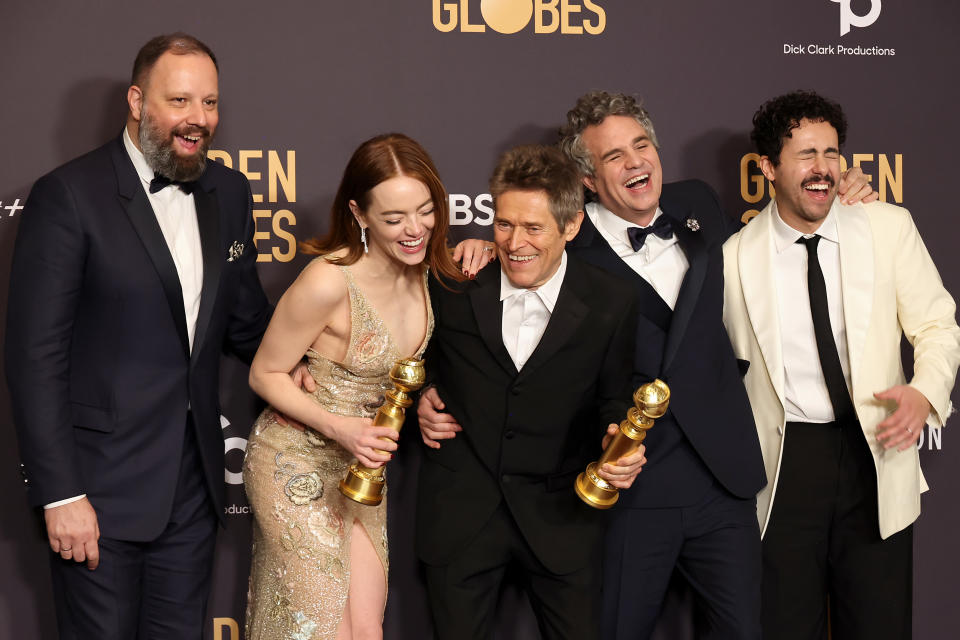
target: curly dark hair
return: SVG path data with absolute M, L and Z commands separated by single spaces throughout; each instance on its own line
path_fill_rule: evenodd
M 646 131 L 653 145 L 659 150 L 660 147 L 649 112 L 644 108 L 639 100 L 627 94 L 594 90 L 580 97 L 572 110 L 568 111 L 566 125 L 560 129 L 560 149 L 572 160 L 576 163 L 582 175 L 593 176 L 595 171 L 591 158 L 582 140 L 582 132 L 591 125 L 599 125 L 609 116 L 624 116 L 634 118 Z
M 837 131 L 839 144 L 842 149 L 845 142 L 847 127 L 847 122 L 840 105 L 813 92 L 800 90 L 779 96 L 764 103 L 754 115 L 751 139 L 760 155 L 768 157 L 774 166 L 778 166 L 785 137 L 792 137 L 792 130 L 799 127 L 801 120 L 806 119 L 815 122 L 827 122 Z

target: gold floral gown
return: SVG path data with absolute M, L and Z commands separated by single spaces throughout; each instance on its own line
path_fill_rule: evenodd
M 245 488 L 253 516 L 253 558 L 249 585 L 245 639 L 250 640 L 315 640 L 336 638 L 348 593 L 351 569 L 350 554 L 351 538 L 355 522 L 364 528 L 380 558 L 386 578 L 388 562 L 385 498 L 378 506 L 361 505 L 342 496 L 337 487 L 354 457 L 337 443 L 309 429 L 304 432 L 276 423 L 274 410 L 267 408 L 256 421 L 249 439 L 243 469 Z M 311 349 L 307 354 L 309 369 L 318 386 L 313 398 L 326 410 L 338 415 L 372 417 L 383 401 L 385 391 L 393 387 L 387 375 L 394 362 L 403 357 L 383 323 L 355 283 L 348 267 L 340 266 L 349 290 L 351 314 L 351 336 L 344 363 L 333 362 Z M 434 327 L 424 272 L 423 286 L 426 298 L 427 332 L 414 357 L 421 357 Z

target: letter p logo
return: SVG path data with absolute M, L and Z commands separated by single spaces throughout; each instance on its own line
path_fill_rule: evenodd
M 862 28 L 872 25 L 877 19 L 881 11 L 881 0 L 871 0 L 871 7 L 867 14 L 862 16 L 855 14 L 852 10 L 850 5 L 852 0 L 830 0 L 840 4 L 840 34 L 843 36 L 849 33 L 851 26 Z

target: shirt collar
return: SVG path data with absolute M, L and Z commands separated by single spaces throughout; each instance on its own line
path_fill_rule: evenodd
M 629 238 L 626 230 L 632 227 L 645 228 L 652 226 L 663 213 L 662 209 L 658 207 L 648 226 L 644 227 L 628 221 L 618 216 L 598 202 L 590 202 L 585 205 L 586 212 L 592 223 L 599 228 L 601 228 L 610 236 L 623 243 L 630 244 Z
M 137 173 L 144 185 L 148 186 L 154 177 L 155 173 L 149 166 L 144 155 L 136 146 L 133 142 L 126 127 L 124 127 L 123 138 L 123 142 L 128 155 L 132 162 Z
M 565 250 L 562 255 L 560 264 L 553 276 L 545 283 L 533 291 L 542 301 L 551 314 L 555 306 L 564 277 L 567 265 L 567 255 Z M 501 268 L 501 281 L 500 302 L 515 296 L 530 291 L 529 289 L 515 287 L 509 280 Z
M 772 206 L 775 247 L 778 255 L 797 242 L 798 238 L 818 235 L 825 239 L 839 245 L 839 236 L 837 226 L 837 205 L 835 200 L 823 222 L 814 234 L 805 234 L 793 228 L 784 222 L 781 218 L 775 200 Z

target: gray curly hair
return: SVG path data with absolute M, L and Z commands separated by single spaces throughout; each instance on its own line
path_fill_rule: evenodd
M 560 131 L 560 148 L 577 166 L 583 176 L 594 176 L 595 170 L 591 157 L 582 140 L 582 133 L 588 126 L 601 124 L 608 116 L 624 116 L 633 117 L 646 131 L 653 145 L 659 150 L 660 146 L 649 114 L 636 98 L 625 94 L 594 90 L 580 97 L 572 110 L 568 111 L 566 125 Z

